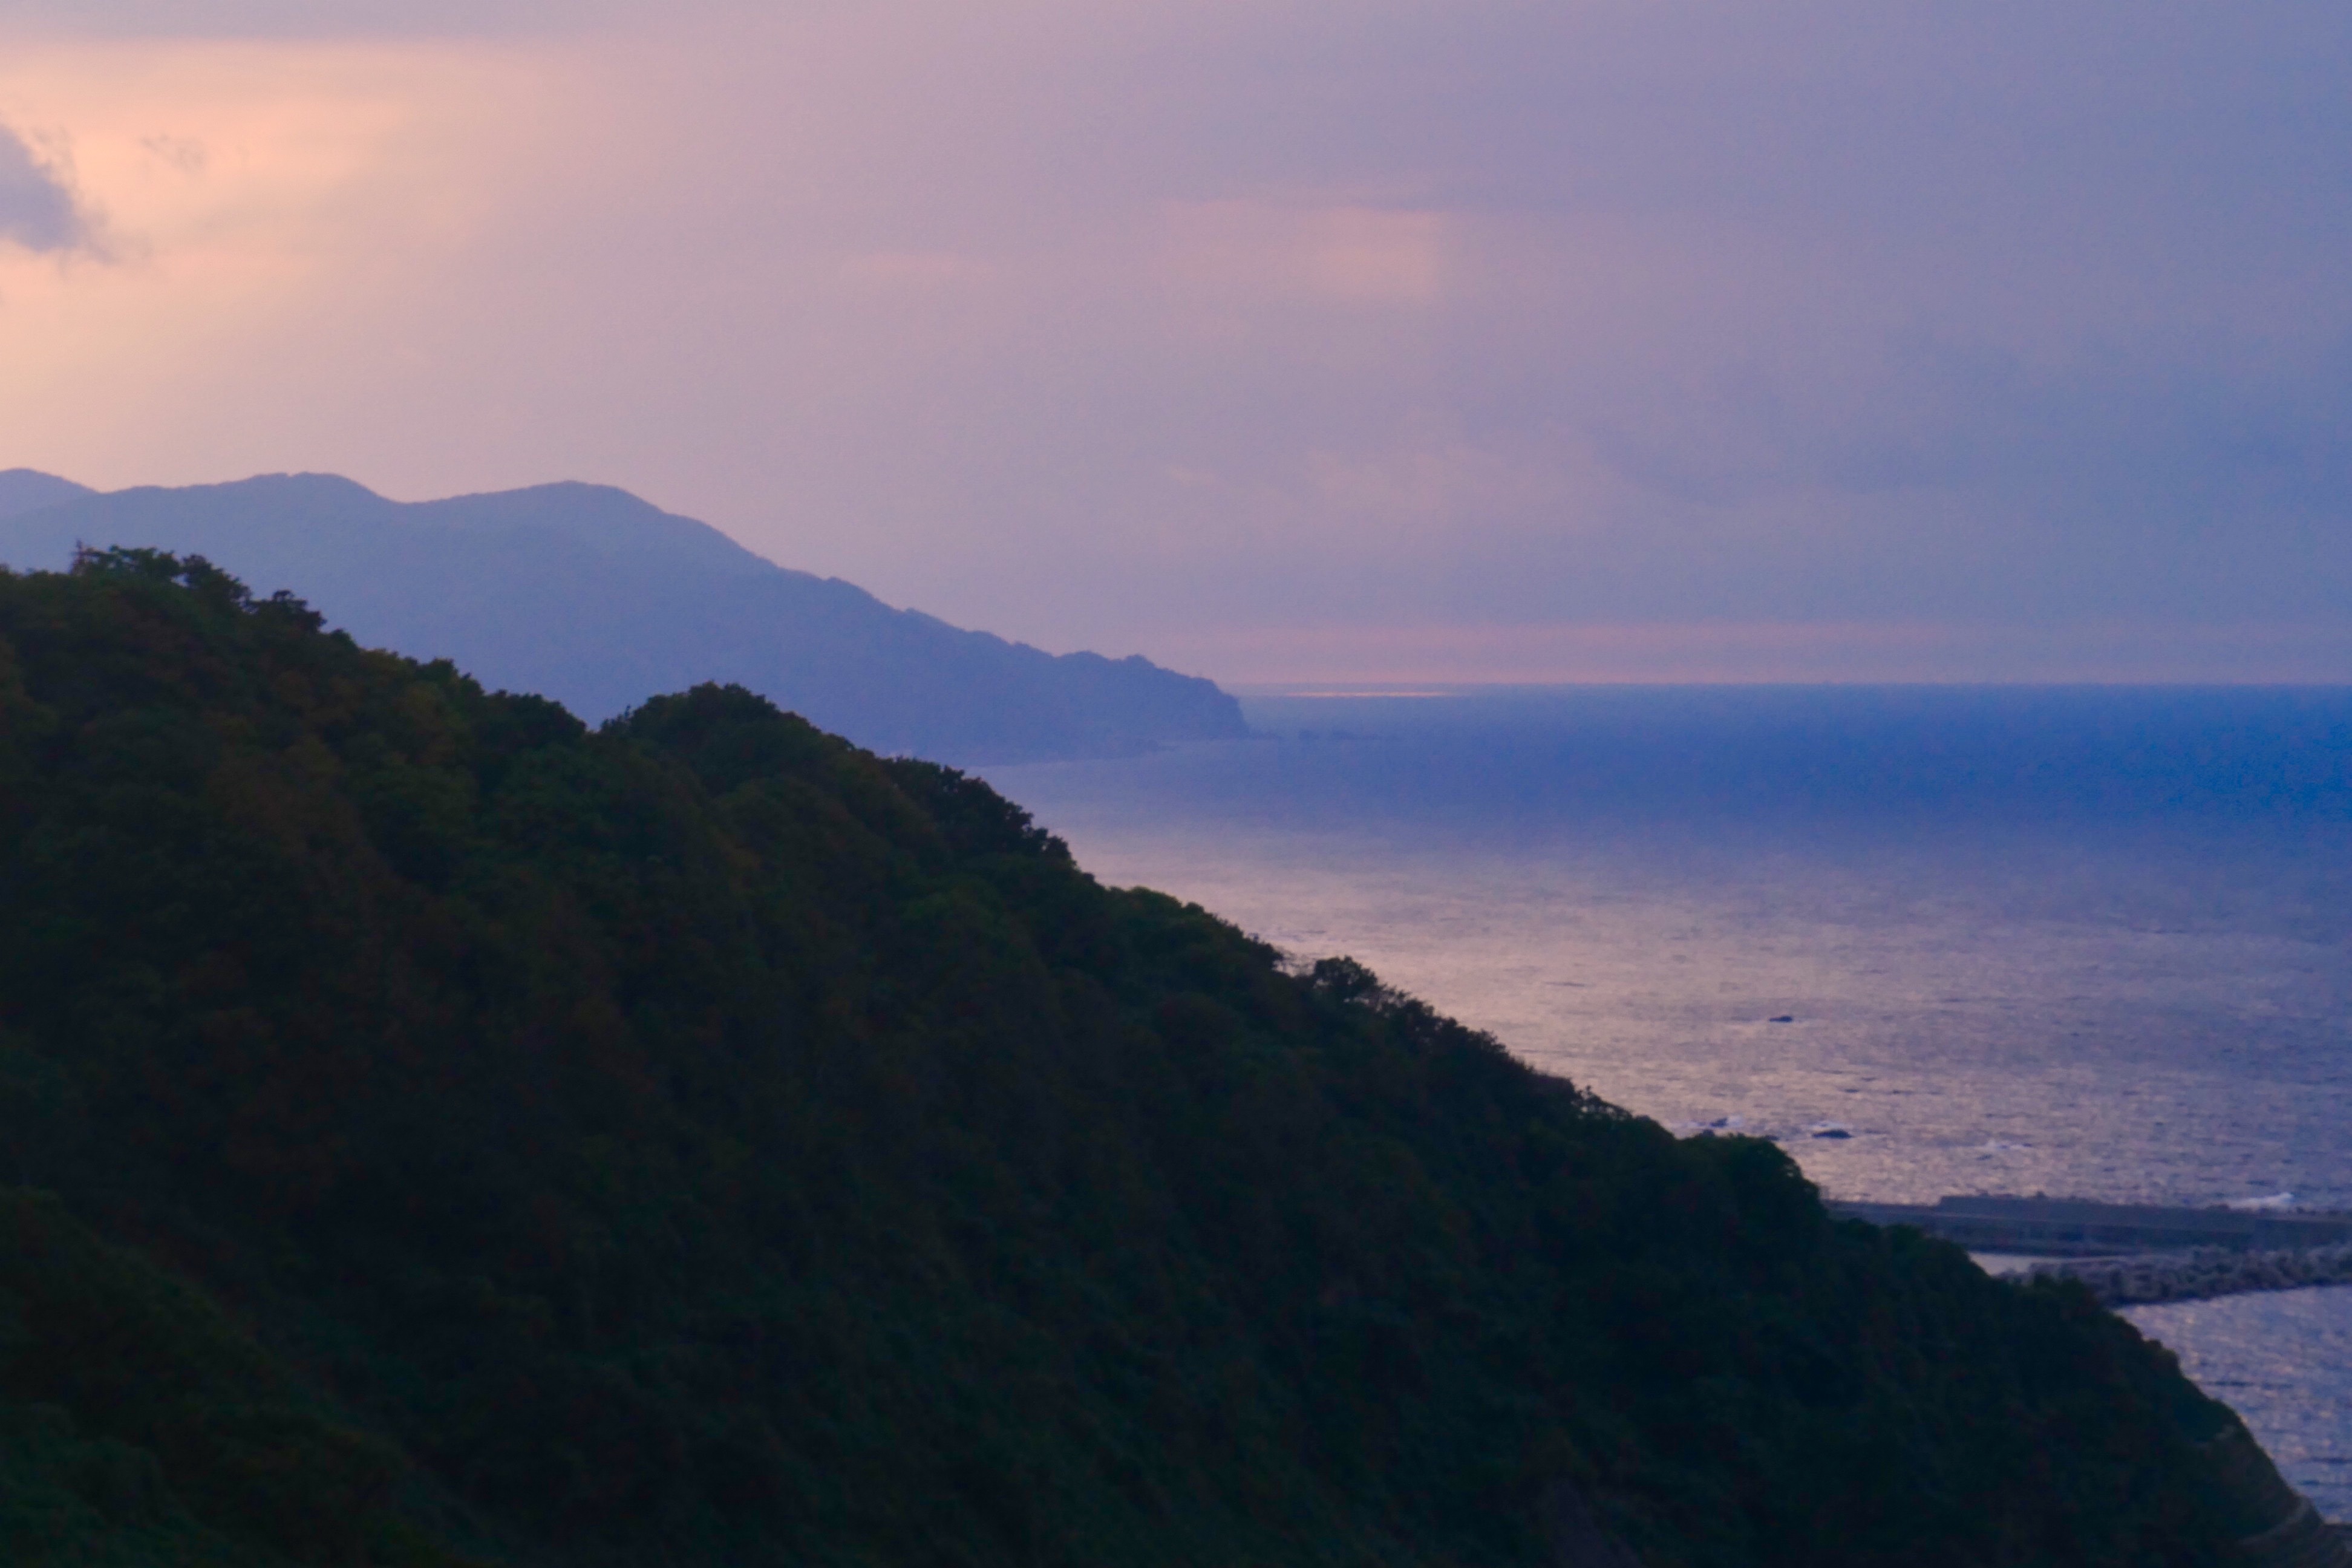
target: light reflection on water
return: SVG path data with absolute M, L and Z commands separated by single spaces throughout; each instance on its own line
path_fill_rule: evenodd
M 2237 1409 L 2289 1479 L 2333 1520 L 2352 1520 L 2352 1426 L 2345 1409 L 2347 1375 L 2352 1377 L 2352 1287 L 2330 1287 L 2131 1308 L 2122 1313 L 2144 1332 L 2177 1352 L 2188 1374 L 2208 1392 Z
M 1974 1190 L 2198 1204 L 2293 1192 L 2304 1205 L 2352 1207 L 2352 693 L 1518 693 L 1443 701 L 1255 700 L 1251 721 L 1277 737 L 1111 762 L 992 770 L 1106 882 L 1160 887 L 1304 956 L 1345 952 L 1536 1062 L 1685 1131 L 1712 1125 L 1780 1139 L 1831 1195 L 1909 1202 Z M 2297 1481 L 2342 1518 L 2352 1499 L 2324 1458 L 2352 1453 L 2352 1291 L 2324 1290 L 2292 1310 L 2277 1296 L 2149 1310 L 2191 1369 L 2263 1362 L 2232 1398 Z
M 1347 951 L 1391 982 L 1496 1035 L 1519 1055 L 1686 1131 L 1711 1125 L 1780 1139 L 1832 1195 L 1923 1202 L 1953 1192 L 2044 1192 L 2116 1199 L 2200 1203 L 2292 1191 L 2307 1203 L 2352 1205 L 2352 1173 L 2341 1159 L 2352 1081 L 2346 1072 L 2344 979 L 2289 938 L 2142 928 L 1999 910 L 1997 889 L 1953 887 L 1929 855 L 1880 854 L 1871 872 L 1917 889 L 1906 899 L 1859 868 L 1773 858 L 1653 872 L 1636 858 L 1525 852 L 1514 858 L 1434 855 L 1398 846 L 1246 836 L 1213 845 L 1160 829 L 1121 837 L 1093 827 L 1076 833 L 1080 858 L 1109 880 L 1153 885 L 1197 900 L 1285 948 L 1309 955 Z M 2210 868 L 2173 866 L 2166 875 L 2183 882 Z

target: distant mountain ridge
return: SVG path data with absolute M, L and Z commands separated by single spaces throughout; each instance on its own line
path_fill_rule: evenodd
M 0 519 L 96 493 L 88 487 L 30 468 L 17 468 L 0 471 Z
M 20 569 L 61 568 L 77 545 L 150 547 L 206 557 L 262 594 L 290 589 L 361 642 L 422 657 L 450 657 L 491 685 L 551 696 L 594 721 L 661 693 L 707 680 L 739 683 L 870 749 L 966 763 L 1130 752 L 1171 742 L 1245 735 L 1238 703 L 1210 681 L 1166 670 L 1137 656 L 1056 655 L 887 605 L 852 584 L 780 567 L 699 521 L 667 512 L 619 489 L 570 482 L 420 503 L 397 503 L 335 475 L 268 475 L 228 484 L 100 493 L 22 468 L 0 475 L 0 561 Z

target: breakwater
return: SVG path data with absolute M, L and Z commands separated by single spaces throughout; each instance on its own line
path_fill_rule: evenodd
M 2239 1252 L 2210 1247 L 2185 1253 L 2109 1258 L 2074 1258 L 2037 1263 L 2029 1271 L 2029 1277 L 2055 1276 L 2082 1280 L 2104 1304 L 2114 1307 L 2207 1299 L 2242 1293 L 2352 1283 L 2352 1245 L 2298 1251 Z
M 2109 1307 L 2141 1305 L 2352 1282 L 2352 1215 L 2104 1204 L 2079 1200 L 1978 1195 L 1945 1197 L 1934 1205 L 1834 1202 L 1827 1205 L 1840 1217 L 1912 1226 L 1978 1250 L 2046 1257 L 2028 1272 L 2079 1279 Z
M 1906 1225 L 1978 1250 L 2080 1258 L 2161 1252 L 2296 1253 L 2352 1245 L 2352 1215 L 2098 1203 L 2086 1200 L 1952 1194 L 1932 1205 L 1832 1201 L 1828 1206 L 1834 1215 L 1885 1226 Z

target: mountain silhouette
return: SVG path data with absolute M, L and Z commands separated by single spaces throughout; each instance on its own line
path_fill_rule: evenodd
M 456 661 L 491 686 L 551 696 L 592 722 L 698 681 L 736 682 L 871 750 L 965 763 L 1134 752 L 1170 742 L 1245 735 L 1239 706 L 1212 682 L 1166 670 L 1139 657 L 1114 659 L 1085 652 L 1059 656 L 887 605 L 855 584 L 779 567 L 710 528 L 613 488 L 570 482 L 421 503 L 397 503 L 334 475 L 272 475 L 221 485 L 96 493 L 47 476 L 17 469 L 0 476 L 0 561 L 20 570 L 62 568 L 79 545 L 157 548 L 205 557 L 264 592 L 292 591 L 362 644 Z
M 96 493 L 87 487 L 30 468 L 19 468 L 0 470 L 0 517 L 7 517 Z

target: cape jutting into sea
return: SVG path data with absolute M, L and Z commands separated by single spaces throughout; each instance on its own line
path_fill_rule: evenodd
M 1980 1192 L 2352 1210 L 2352 691 L 2337 689 L 1617 688 L 1263 691 L 1244 697 L 1258 739 L 1175 748 L 1137 759 L 991 769 L 991 782 L 1034 811 L 1107 882 L 1149 884 L 1197 901 L 1303 957 L 1344 952 L 1537 1062 L 1683 1131 L 1737 1131 L 1779 1140 L 1831 1197 L 1915 1202 Z M 2130 1314 L 2246 1417 L 2290 1478 L 2337 1520 L 2352 1514 L 2352 1290 L 2341 1288 L 2136 1309 Z

